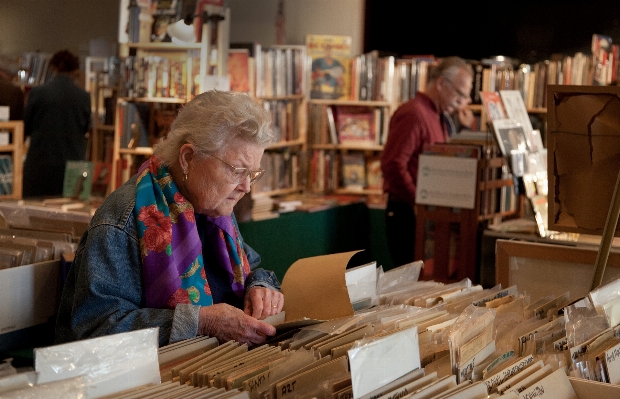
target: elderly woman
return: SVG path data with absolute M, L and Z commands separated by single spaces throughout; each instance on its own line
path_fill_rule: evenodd
M 159 327 L 159 346 L 201 335 L 215 336 L 221 341 L 234 340 L 251 345 L 260 344 L 276 332 L 274 327 L 259 320 L 282 311 L 284 299 L 275 273 L 257 268 L 261 257 L 242 240 L 232 208 L 265 172 L 258 167 L 265 148 L 273 139 L 270 114 L 245 94 L 211 91 L 199 95 L 181 109 L 173 123 L 169 134 L 155 146 L 153 156 L 142 165 L 137 174 L 108 196 L 95 214 L 77 249 L 75 259 L 65 283 L 56 325 L 56 343 L 60 343 L 145 328 Z

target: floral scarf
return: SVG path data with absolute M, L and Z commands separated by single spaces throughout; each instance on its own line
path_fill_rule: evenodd
M 139 168 L 136 189 L 136 202 L 134 210 L 140 241 L 140 252 L 142 261 L 146 306 L 154 308 L 174 308 L 179 303 L 207 306 L 212 304 L 211 291 L 207 282 L 202 251 L 202 243 L 198 234 L 193 206 L 180 193 L 170 174 L 168 167 L 153 156 Z M 238 228 L 231 215 L 215 218 L 207 218 L 207 225 L 204 237 L 206 246 L 212 250 L 218 262 L 218 266 L 226 269 L 233 292 L 242 299 L 244 292 L 244 282 L 250 271 L 249 263 L 242 245 Z

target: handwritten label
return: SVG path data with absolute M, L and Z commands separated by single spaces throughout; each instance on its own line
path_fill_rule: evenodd
M 605 361 L 607 368 L 609 383 L 616 385 L 620 384 L 620 345 L 619 343 L 605 352 Z
M 399 399 L 407 395 L 409 392 L 407 388 L 405 388 L 396 392 L 392 395 L 387 397 L 387 399 Z
M 524 399 L 532 399 L 541 396 L 545 393 L 544 387 L 542 386 L 537 386 L 533 387 L 532 392 L 525 393 L 522 397 Z
M 260 388 L 262 384 L 266 381 L 267 377 L 268 376 L 262 375 L 260 375 L 255 378 L 252 378 L 247 380 L 248 386 L 248 390 L 250 391 L 254 391 Z
M 282 396 L 284 396 L 290 393 L 293 393 L 295 389 L 296 380 L 294 380 L 289 383 L 283 384 L 281 388 L 281 392 Z
M 459 351 L 459 360 L 463 362 L 468 362 L 474 355 L 480 351 L 485 348 L 492 339 L 493 331 L 493 324 L 488 324 L 479 334 L 467 342 L 462 345 Z
M 577 396 L 563 368 L 560 368 L 528 387 L 519 389 L 519 399 L 531 399 L 544 397 L 561 399 L 576 398 Z
M 496 366 L 500 363 L 506 361 L 506 360 L 515 356 L 515 354 L 514 350 L 510 350 L 497 358 L 490 363 L 485 370 L 484 373 L 485 374 L 489 372 Z
M 475 360 L 476 358 L 475 356 L 463 366 L 464 367 L 459 368 L 458 375 L 459 379 L 459 383 L 468 380 L 473 380 L 473 372 L 475 364 Z
M 338 399 L 353 399 L 353 395 L 352 388 L 349 388 L 345 390 L 345 391 L 338 394 Z
M 495 295 L 489 296 L 472 303 L 472 305 L 477 306 L 484 306 L 486 303 L 491 301 L 497 299 L 503 298 L 510 295 L 517 295 L 517 291 L 516 286 L 512 286 L 502 290 L 498 291 Z
M 530 355 L 518 361 L 514 364 L 503 370 L 495 374 L 491 377 L 483 381 L 487 386 L 488 391 L 492 392 L 501 384 L 507 380 L 511 377 L 519 372 L 530 364 L 534 361 L 534 357 Z

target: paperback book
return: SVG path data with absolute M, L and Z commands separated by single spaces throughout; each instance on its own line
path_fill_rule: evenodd
M 350 89 L 350 71 L 352 39 L 350 36 L 320 35 L 311 34 L 306 36 L 307 54 L 311 63 L 311 90 L 310 97 L 318 99 L 347 99 Z
M 375 115 L 373 111 L 365 107 L 348 107 L 342 106 L 337 108 L 336 117 L 338 140 L 340 144 L 371 145 L 376 144 Z
M 363 153 L 348 153 L 342 155 L 342 186 L 347 189 L 359 190 L 361 191 L 365 186 L 366 181 L 365 170 L 365 162 Z

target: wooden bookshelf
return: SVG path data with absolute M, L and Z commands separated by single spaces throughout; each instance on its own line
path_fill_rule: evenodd
M 252 48 L 253 70 L 249 67 L 253 86 L 249 92 L 272 114 L 275 142 L 267 147 L 261 161 L 261 166 L 266 172 L 262 179 L 252 186 L 251 196 L 264 196 L 275 197 L 302 192 L 305 188 L 304 172 L 305 168 L 305 155 L 307 147 L 307 93 L 308 69 L 306 57 L 306 45 L 275 45 L 263 48 L 259 43 L 254 43 Z
M 364 174 L 361 178 L 367 181 L 360 187 L 350 188 L 345 184 L 343 162 L 347 154 L 361 154 L 366 162 L 376 159 L 382 151 L 389 124 L 389 119 L 395 107 L 393 103 L 385 101 L 338 100 L 310 99 L 308 110 L 308 146 L 309 150 L 308 169 L 308 190 L 314 193 L 330 194 L 381 195 L 383 191 L 377 187 L 368 187 L 368 168 L 365 169 Z M 342 121 L 339 125 L 339 112 L 343 110 L 354 113 L 358 112 L 368 115 L 369 133 L 368 138 L 360 141 L 352 140 L 343 140 Z

